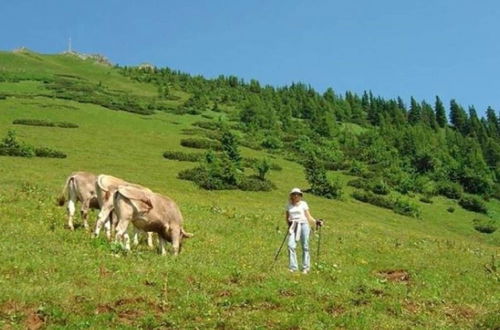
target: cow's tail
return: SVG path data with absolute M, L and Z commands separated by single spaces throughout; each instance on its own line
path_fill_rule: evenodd
M 71 176 L 66 180 L 66 182 L 62 191 L 61 195 L 58 197 L 57 202 L 59 206 L 63 206 L 65 204 L 69 186 L 74 179 L 74 178 L 75 177 Z
M 184 228 L 181 228 L 181 233 L 184 238 L 190 238 L 194 236 L 194 234 L 193 233 L 189 233 L 184 230 Z

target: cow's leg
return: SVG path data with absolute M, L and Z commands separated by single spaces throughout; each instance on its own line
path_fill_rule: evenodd
M 73 182 L 71 181 L 70 180 L 69 187 L 69 195 L 67 207 L 68 217 L 68 226 L 70 230 L 74 230 L 74 227 L 73 220 L 76 209 L 76 203 L 77 197 L 73 186 Z
M 137 246 L 139 243 L 139 232 L 140 232 L 134 225 L 133 227 L 133 242 L 134 246 Z
M 116 232 L 116 228 L 119 220 L 117 215 L 116 212 L 112 211 L 111 212 L 107 223 L 109 224 L 109 240 L 111 237 L 112 233 L 114 233 Z
M 110 225 L 108 223 L 109 217 L 111 210 L 112 206 L 103 205 L 102 209 L 99 213 L 98 218 L 96 222 L 94 234 L 97 238 L 104 223 L 105 226 L 106 232 L 106 235 L 109 239 L 111 234 L 110 233 L 110 228 L 109 230 Z
M 174 256 L 177 256 L 179 253 L 180 249 L 180 245 L 181 235 L 180 230 L 172 230 L 171 234 Z
M 127 251 L 131 251 L 130 240 L 130 238 L 128 232 L 125 232 L 123 236 L 124 240 L 124 244 L 125 248 Z
M 108 218 L 105 222 L 104 225 L 105 230 L 107 239 L 110 240 L 111 240 L 111 227 L 112 229 L 111 219 Z
M 163 257 L 164 256 L 166 255 L 165 243 L 166 241 L 165 239 L 161 237 L 161 234 L 159 237 L 159 251 Z
M 86 200 L 85 199 L 82 203 L 81 210 L 81 216 L 83 220 L 84 226 L 84 227 L 87 231 L 89 229 L 88 218 L 89 206 L 90 202 L 90 198 Z
M 154 247 L 153 242 L 153 232 L 147 232 L 147 243 L 149 248 L 152 249 Z
M 68 227 L 72 230 L 74 230 L 73 218 L 75 213 L 75 203 L 74 201 L 70 199 L 68 202 L 67 206 L 68 218 Z
M 130 221 L 130 219 L 126 218 L 122 218 L 117 225 L 115 239 L 116 241 L 122 243 L 122 247 L 123 246 L 123 242 L 125 239 L 125 245 L 124 247 L 128 250 L 130 250 L 130 246 L 129 237 L 127 231 L 128 226 Z

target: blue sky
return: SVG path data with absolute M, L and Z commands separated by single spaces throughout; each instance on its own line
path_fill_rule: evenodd
M 147 62 L 209 77 L 232 74 L 248 79 L 255 78 L 263 83 L 277 86 L 299 81 L 310 84 L 320 92 L 331 86 L 336 92 L 372 90 L 374 94 L 389 98 L 400 96 L 408 103 L 410 96 L 432 102 L 437 94 L 447 103 L 452 97 L 464 106 L 475 105 L 479 113 L 483 113 L 488 105 L 500 111 L 500 1 L 441 0 L 423 1 L 390 0 L 326 1 L 218 1 L 162 1 L 88 0 L 84 1 L 26 0 L 5 0 L 0 3 L 0 49 L 9 50 L 22 46 L 44 53 L 55 53 L 66 49 L 68 37 L 72 37 L 74 49 L 83 52 L 105 54 L 112 62 L 124 65 L 132 65 Z

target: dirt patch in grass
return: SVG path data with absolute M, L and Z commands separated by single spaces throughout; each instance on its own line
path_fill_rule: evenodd
M 284 297 L 291 297 L 296 295 L 295 292 L 292 291 L 287 289 L 280 289 L 279 292 L 280 295 Z
M 42 328 L 45 324 L 45 317 L 36 311 L 35 310 L 31 310 L 27 315 L 27 317 L 25 323 L 27 329 L 33 330 L 37 330 Z
M 377 272 L 377 276 L 381 277 L 389 281 L 393 282 L 408 283 L 410 280 L 410 274 L 405 270 L 400 269 L 398 270 L 382 270 Z
M 345 307 L 344 307 L 341 305 L 335 304 L 333 304 L 329 306 L 324 310 L 329 314 L 334 316 L 338 316 L 342 314 L 346 311 Z
M 404 308 L 408 313 L 413 314 L 419 314 L 421 310 L 421 305 L 413 301 L 408 301 L 407 299 L 403 305 Z
M 128 325 L 134 325 L 137 320 L 144 315 L 146 310 L 154 313 L 157 318 L 159 318 L 167 311 L 165 307 L 159 304 L 141 297 L 135 298 L 121 298 L 111 303 L 99 304 L 95 310 L 95 314 L 111 313 L 117 316 L 120 323 Z
M 112 272 L 107 269 L 107 268 L 102 265 L 100 265 L 99 268 L 99 275 L 102 279 L 102 277 L 106 277 L 110 275 Z
M 223 290 L 219 292 L 216 295 L 219 297 L 228 297 L 232 295 L 230 291 L 226 290 Z
M 382 296 L 386 296 L 386 294 L 383 290 L 379 289 L 371 289 L 370 292 L 372 295 L 382 297 Z
M 478 314 L 476 310 L 469 306 L 463 305 L 448 305 L 443 307 L 443 310 L 444 314 L 452 319 L 456 322 L 457 322 L 464 319 L 469 320 L 470 320 L 474 319 L 477 315 Z
M 6 315 L 10 315 L 18 312 L 20 308 L 18 304 L 14 301 L 11 301 L 9 300 L 0 305 L 0 316 Z
M 0 318 L 9 319 L 13 320 L 17 325 L 17 322 L 24 320 L 24 326 L 26 329 L 35 330 L 40 329 L 45 326 L 46 320 L 45 316 L 36 309 L 32 307 L 17 303 L 17 302 L 9 300 L 0 305 Z

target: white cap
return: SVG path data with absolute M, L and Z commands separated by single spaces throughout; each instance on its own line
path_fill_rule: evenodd
M 298 188 L 293 188 L 290 193 L 290 195 L 293 194 L 300 194 L 301 196 L 303 195 L 302 191 Z

